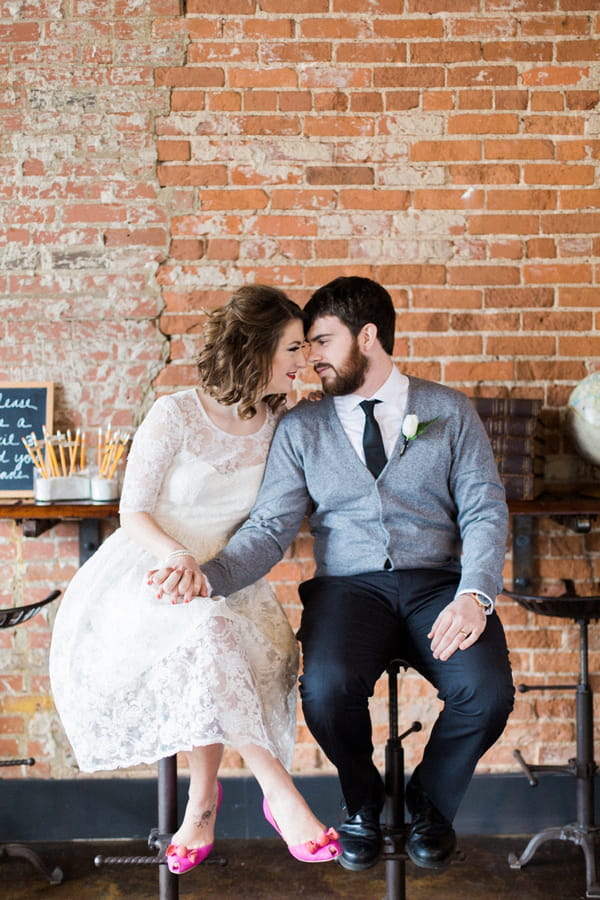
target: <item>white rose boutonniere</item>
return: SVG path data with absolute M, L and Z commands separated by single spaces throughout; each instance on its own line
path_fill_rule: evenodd
M 418 416 L 413 414 L 409 414 L 405 416 L 402 424 L 401 431 L 404 440 L 400 452 L 400 456 L 405 452 L 409 441 L 418 437 L 427 427 L 435 422 L 440 416 L 436 416 L 434 419 L 424 422 L 419 422 Z

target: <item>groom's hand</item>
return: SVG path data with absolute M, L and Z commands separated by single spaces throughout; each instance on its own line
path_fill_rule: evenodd
M 457 650 L 466 650 L 476 642 L 486 627 L 487 619 L 485 611 L 476 603 L 473 595 L 464 593 L 458 596 L 442 610 L 435 621 L 431 630 L 428 635 L 431 640 L 431 648 L 434 658 L 444 661 L 449 659 Z

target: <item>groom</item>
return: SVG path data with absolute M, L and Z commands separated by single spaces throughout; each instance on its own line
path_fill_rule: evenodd
M 302 701 L 306 724 L 338 771 L 348 818 L 338 829 L 343 848 L 342 866 L 358 871 L 375 865 L 383 845 L 378 821 L 385 797 L 381 778 L 372 760 L 373 749 L 368 700 L 389 659 L 403 658 L 435 687 L 444 705 L 407 787 L 406 802 L 412 818 L 405 850 L 418 867 L 442 868 L 456 849 L 452 822 L 480 757 L 500 736 L 512 707 L 513 689 L 505 637 L 493 605 L 499 593 L 507 533 L 507 511 L 504 494 L 484 428 L 466 395 L 440 385 L 402 374 L 391 362 L 396 318 L 389 293 L 376 282 L 360 277 L 340 277 L 316 291 L 306 306 L 309 361 L 321 379 L 325 397 L 319 402 L 303 402 L 285 415 L 276 431 L 258 498 L 250 516 L 217 558 L 201 566 L 214 594 L 228 595 L 259 578 L 281 559 L 308 514 L 314 541 L 316 575 L 300 587 L 303 611 L 299 638 L 303 648 Z

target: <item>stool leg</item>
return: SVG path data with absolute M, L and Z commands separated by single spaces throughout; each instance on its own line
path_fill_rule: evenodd
M 385 862 L 386 882 L 386 900 L 406 900 L 405 866 L 406 856 L 404 845 L 406 834 L 406 826 L 404 812 L 404 752 L 402 744 L 403 739 L 410 734 L 421 730 L 422 726 L 420 722 L 414 722 L 402 735 L 398 735 L 398 696 L 397 677 L 401 666 L 408 669 L 407 664 L 400 660 L 392 660 L 387 668 L 388 680 L 389 735 L 385 751 L 385 786 L 386 798 L 383 833 L 383 858 Z
M 577 820 L 575 824 L 547 828 L 533 836 L 520 856 L 510 852 L 508 859 L 511 868 L 518 869 L 526 865 L 532 858 L 539 846 L 545 842 L 558 840 L 569 841 L 581 847 L 584 854 L 586 873 L 586 898 L 600 898 L 600 883 L 598 879 L 597 853 L 600 828 L 595 823 L 594 781 L 597 768 L 594 757 L 593 727 L 594 723 L 593 694 L 589 682 L 588 659 L 588 619 L 579 619 L 578 623 L 580 630 L 580 639 L 579 643 L 580 663 L 579 681 L 576 687 L 576 757 L 565 766 L 528 766 L 515 750 L 517 757 L 528 776 L 531 784 L 536 786 L 535 771 L 564 771 L 574 776 L 576 781 L 576 800 Z M 556 685 L 548 689 L 563 687 Z
M 175 755 L 161 759 L 158 764 L 158 833 L 172 835 L 177 829 L 177 757 Z M 178 900 L 179 896 L 178 876 L 171 873 L 166 864 L 159 865 L 159 900 Z
M 405 862 L 406 858 L 404 850 L 405 829 L 404 810 L 404 754 L 401 742 L 396 735 L 388 739 L 385 752 L 386 768 L 385 774 L 386 804 L 384 835 L 384 853 L 386 880 L 386 900 L 406 900 L 405 872 Z

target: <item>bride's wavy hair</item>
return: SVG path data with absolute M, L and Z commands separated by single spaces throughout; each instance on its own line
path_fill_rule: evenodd
M 238 404 L 241 419 L 250 419 L 257 413 L 257 405 L 271 377 L 273 356 L 286 325 L 293 320 L 304 322 L 303 310 L 282 291 L 274 287 L 259 284 L 242 286 L 235 291 L 227 304 L 211 312 L 204 330 L 204 344 L 197 361 L 201 385 L 208 394 L 224 405 Z M 286 394 L 274 394 L 263 398 L 274 411 L 285 402 Z

